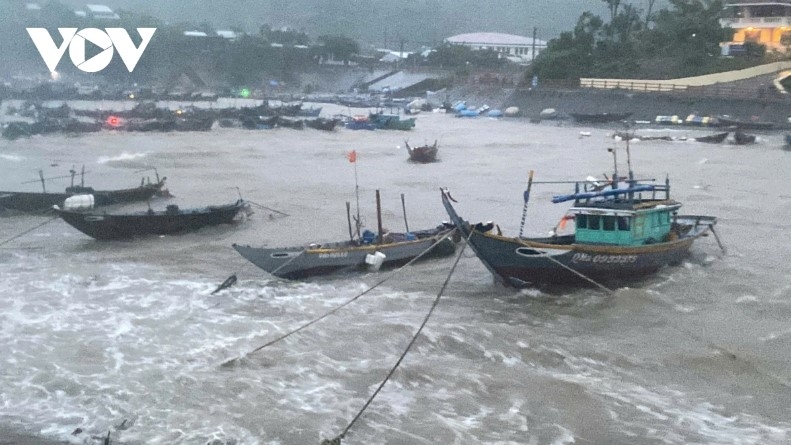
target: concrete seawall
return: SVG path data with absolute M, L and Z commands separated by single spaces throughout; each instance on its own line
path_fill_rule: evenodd
M 683 119 L 693 112 L 702 115 L 728 115 L 745 120 L 750 119 L 788 125 L 791 114 L 791 97 L 779 97 L 778 93 L 766 92 L 767 98 L 758 93 L 754 99 L 686 96 L 682 93 L 642 93 L 617 90 L 579 89 L 554 90 L 537 88 L 533 90 L 516 90 L 499 105 L 503 107 L 517 106 L 525 117 L 538 117 L 541 111 L 548 108 L 554 108 L 560 116 L 576 113 L 632 113 L 631 119 L 654 121 L 657 115 L 677 115 Z

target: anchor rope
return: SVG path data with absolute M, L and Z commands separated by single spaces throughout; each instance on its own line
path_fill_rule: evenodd
M 244 201 L 247 202 L 259 208 L 271 211 L 279 214 L 285 216 L 290 216 L 290 215 L 284 212 L 279 211 L 257 203 L 252 201 L 246 200 Z
M 445 280 L 423 321 L 411 339 L 406 348 L 384 379 L 366 402 L 361 409 L 350 422 L 340 435 L 332 440 L 339 442 L 345 436 L 354 424 L 362 415 L 367 408 L 392 376 L 404 359 L 428 322 L 431 316 L 438 305 L 441 298 L 457 266 L 468 243 L 465 243 L 455 260 Z M 468 241 L 472 234 L 472 231 L 466 240 Z
M 433 244 L 402 266 L 396 269 L 381 280 L 359 294 L 320 316 L 311 320 L 295 329 L 291 330 L 280 336 L 240 356 L 225 361 L 219 366 L 228 366 L 241 359 L 276 343 L 296 333 L 301 331 L 323 319 L 331 315 L 365 295 L 395 276 L 408 266 L 414 263 L 430 251 L 441 242 L 455 233 L 457 229 L 455 228 L 434 242 Z
M 1 242 L 0 241 L 0 246 L 7 244 L 9 242 L 19 238 L 24 235 L 31 232 L 36 229 L 41 227 L 59 218 L 57 215 L 35 226 L 16 235 Z

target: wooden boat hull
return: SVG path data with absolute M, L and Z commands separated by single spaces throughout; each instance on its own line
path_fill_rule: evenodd
M 730 132 L 723 132 L 721 133 L 694 138 L 697 142 L 710 143 L 722 143 L 726 139 Z
M 510 287 L 524 287 L 530 285 L 553 284 L 576 285 L 591 284 L 583 276 L 599 282 L 623 282 L 653 273 L 665 266 L 679 263 L 686 257 L 694 240 L 706 234 L 716 222 L 716 218 L 707 216 L 678 216 L 678 224 L 686 228 L 676 240 L 631 247 L 575 244 L 573 235 L 553 238 L 511 238 L 479 231 L 457 214 L 445 193 L 442 196 L 443 204 L 451 219 L 478 257 L 499 282 Z
M 161 235 L 192 231 L 205 227 L 231 223 L 239 212 L 247 206 L 244 201 L 240 200 L 233 204 L 201 208 L 159 212 L 140 212 L 125 214 L 113 214 L 55 209 L 61 218 L 73 227 L 87 235 L 99 240 L 126 239 L 149 235 Z
M 411 147 L 406 141 L 405 145 L 409 156 L 409 160 L 413 162 L 424 163 L 430 163 L 436 161 L 438 151 L 437 142 L 432 145 L 427 145 L 415 147 Z
M 278 277 L 290 279 L 299 279 L 342 272 L 366 269 L 366 256 L 380 252 L 385 255 L 382 267 L 396 267 L 407 263 L 434 245 L 434 247 L 421 258 L 434 258 L 452 255 L 456 244 L 450 237 L 453 228 L 426 232 L 425 236 L 418 235 L 418 239 L 410 241 L 400 241 L 382 244 L 354 245 L 348 242 L 342 243 L 335 243 L 325 246 L 278 248 L 268 248 L 245 246 L 233 244 L 234 249 L 246 259 L 267 272 Z
M 87 187 L 68 187 L 66 193 L 53 193 L 21 192 L 0 191 L 0 208 L 24 212 L 48 211 L 55 205 L 62 205 L 66 199 L 77 194 L 94 194 L 94 206 L 100 206 L 148 200 L 161 190 L 165 182 L 165 178 L 157 183 L 142 185 L 138 187 L 128 189 L 97 191 Z

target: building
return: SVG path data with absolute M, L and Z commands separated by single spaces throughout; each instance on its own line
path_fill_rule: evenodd
M 738 48 L 746 42 L 753 42 L 765 45 L 770 50 L 786 51 L 791 44 L 791 0 L 727 0 L 720 22 L 721 26 L 730 28 L 734 30 L 732 41 L 723 43 L 723 53 L 727 55 L 733 53 L 732 48 Z
M 464 45 L 469 47 L 473 50 L 492 50 L 498 53 L 503 57 L 513 62 L 523 64 L 527 64 L 532 62 L 537 54 L 548 46 L 546 41 L 516 35 L 497 33 L 481 32 L 483 33 L 474 33 L 462 34 L 446 38 L 445 43 Z
M 86 11 L 87 17 L 95 19 L 114 20 L 120 19 L 120 16 L 107 6 L 98 4 L 86 4 Z

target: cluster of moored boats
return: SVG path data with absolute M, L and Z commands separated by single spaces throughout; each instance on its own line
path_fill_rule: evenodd
M 450 190 L 440 190 L 440 198 L 450 220 L 431 228 L 398 233 L 384 231 L 379 214 L 377 232 L 362 229 L 359 216 L 352 217 L 348 202 L 349 239 L 330 243 L 309 242 L 303 245 L 282 248 L 233 244 L 233 248 L 244 258 L 275 277 L 297 279 L 357 270 L 369 270 L 406 265 L 418 260 L 453 255 L 458 244 L 464 240 L 498 281 L 507 286 L 520 287 L 552 283 L 567 284 L 597 284 L 624 281 L 652 273 L 665 266 L 680 262 L 688 253 L 695 240 L 714 232 L 717 220 L 714 216 L 678 214 L 683 204 L 672 198 L 669 178 L 662 183 L 634 178 L 630 165 L 628 176 L 619 176 L 616 168 L 611 177 L 555 182 L 550 181 L 534 182 L 532 171 L 525 191 L 522 224 L 518 236 L 502 234 L 498 225 L 492 222 L 473 223 L 459 215 Z M 234 223 L 240 214 L 249 214 L 250 203 L 241 198 L 233 203 L 186 209 L 170 204 L 163 211 L 114 212 L 95 208 L 111 204 L 147 200 L 156 194 L 162 194 L 165 179 L 157 177 L 156 182 L 142 183 L 136 188 L 110 191 L 97 191 L 83 185 L 70 187 L 63 193 L 28 193 L 0 192 L 0 207 L 37 212 L 51 207 L 67 224 L 98 240 L 136 238 L 152 235 L 165 235 L 197 230 L 203 227 Z M 573 193 L 553 196 L 553 203 L 573 202 L 566 214 L 546 237 L 529 238 L 521 236 L 531 189 L 534 184 L 573 184 Z M 381 207 L 377 190 L 377 211 Z
M 301 102 L 283 104 L 275 107 L 266 102 L 254 107 L 211 109 L 192 106 L 175 110 L 157 107 L 155 103 L 140 103 L 131 110 L 90 110 L 74 109 L 65 104 L 52 108 L 30 103 L 25 104 L 19 109 L 11 107 L 6 111 L 20 118 L 7 123 L 2 128 L 2 136 L 8 140 L 42 134 L 65 133 L 90 133 L 104 130 L 138 132 L 209 131 L 215 125 L 227 128 L 262 129 L 284 128 L 299 129 L 309 128 L 331 132 L 340 125 L 352 130 L 363 129 L 373 130 L 382 129 L 409 130 L 415 126 L 416 117 L 402 118 L 398 113 L 386 113 L 382 110 L 359 116 L 346 116 L 320 117 L 321 107 L 304 108 Z

